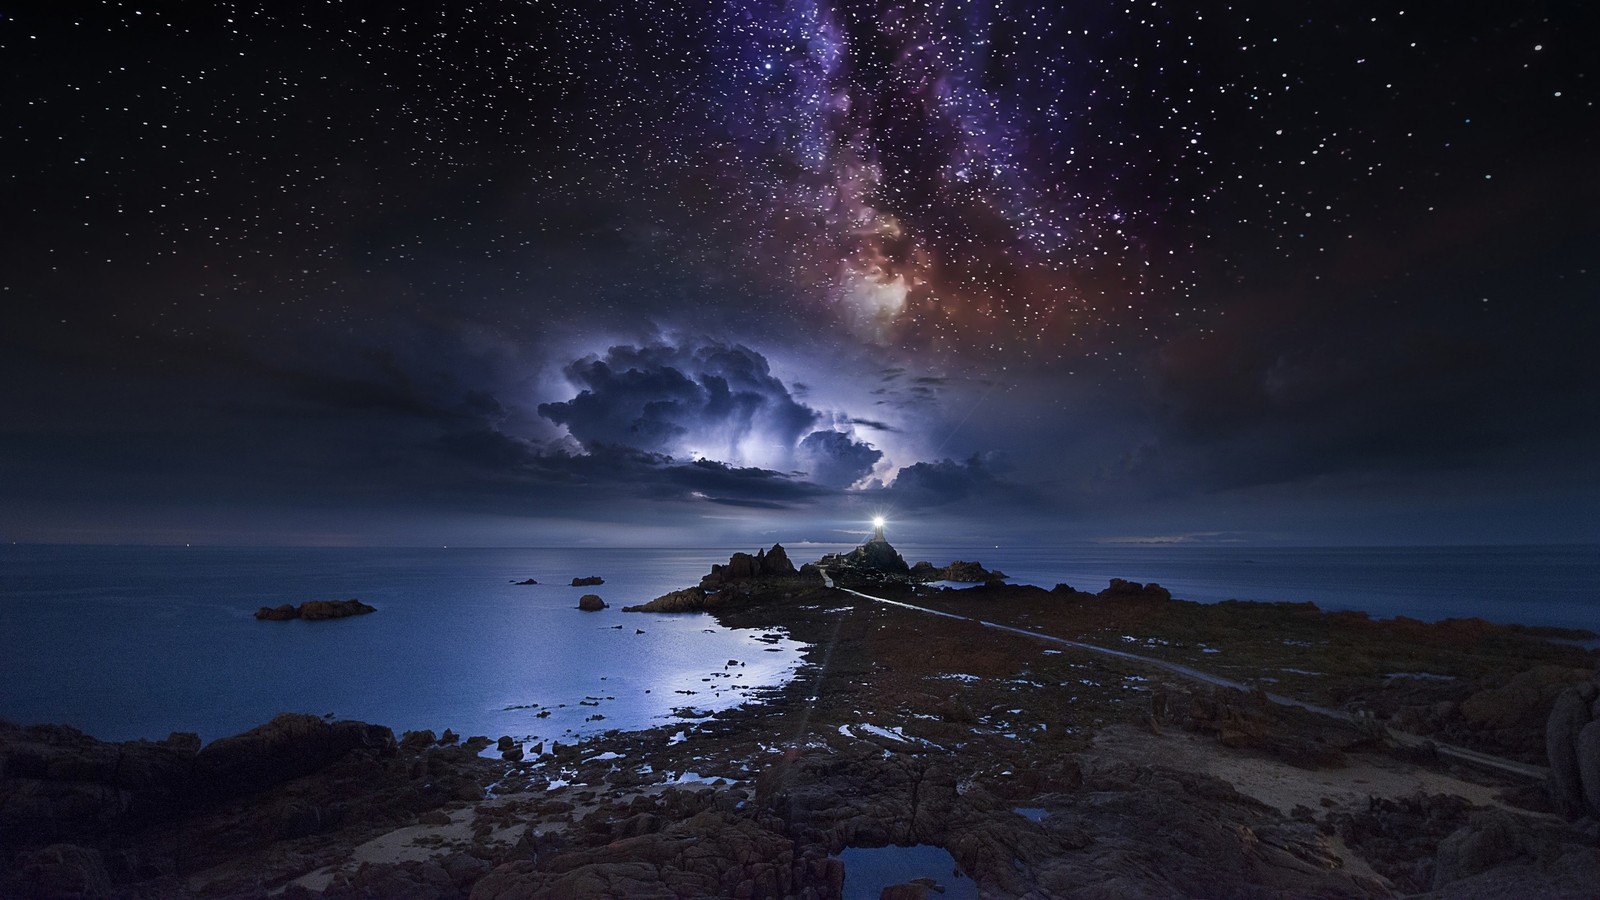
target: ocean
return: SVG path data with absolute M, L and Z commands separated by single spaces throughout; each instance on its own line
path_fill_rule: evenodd
M 622 614 L 620 608 L 690 584 L 736 549 L 262 549 L 0 545 L 0 719 L 71 724 L 103 739 L 163 738 L 171 731 L 197 731 L 205 741 L 246 730 L 285 710 L 358 719 L 394 727 L 560 741 L 610 728 L 642 728 L 741 703 L 754 689 L 781 684 L 796 670 L 803 647 L 780 632 L 725 629 L 707 615 Z M 899 546 L 907 561 L 976 559 L 1022 582 L 1099 590 L 1113 577 L 1160 582 L 1180 598 L 1312 601 L 1323 607 L 1425 619 L 1478 615 L 1490 621 L 1591 628 L 1600 626 L 1600 550 L 1593 546 L 1397 548 L 1383 549 L 1110 545 L 954 547 Z M 324 622 L 261 622 L 252 617 L 258 607 L 352 596 L 376 606 L 377 614 Z M 791 545 L 797 564 L 849 545 Z M 599 593 L 612 608 L 595 614 L 575 610 L 580 594 Z M 571 588 L 572 577 L 605 577 L 600 588 Z M 531 576 L 539 586 L 511 584 Z

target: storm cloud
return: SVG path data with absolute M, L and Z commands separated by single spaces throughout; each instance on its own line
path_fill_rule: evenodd
M 797 450 L 797 462 L 815 483 L 829 487 L 846 488 L 870 474 L 873 468 L 883 457 L 883 453 L 868 444 L 854 440 L 845 434 L 834 431 L 816 431 L 808 435 L 801 441 Z
M 539 404 L 539 414 L 567 429 L 584 447 L 619 446 L 681 458 L 707 458 L 736 465 L 788 465 L 798 441 L 818 419 L 817 411 L 796 401 L 782 381 L 771 374 L 766 358 L 745 346 L 713 343 L 695 347 L 675 347 L 664 344 L 611 347 L 604 356 L 590 355 L 567 365 L 563 375 L 582 390 L 572 400 Z

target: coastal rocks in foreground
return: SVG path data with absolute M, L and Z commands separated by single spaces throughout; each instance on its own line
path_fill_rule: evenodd
M 254 614 L 257 620 L 283 621 L 295 619 L 322 620 L 343 618 L 375 612 L 376 608 L 353 598 L 348 600 L 336 601 L 328 600 L 308 601 L 297 607 L 291 604 L 285 604 L 275 607 L 262 607 Z
M 624 607 L 623 612 L 698 612 L 759 599 L 774 599 L 791 596 L 800 591 L 821 586 L 820 576 L 812 566 L 797 570 L 781 544 L 774 544 L 770 550 L 758 550 L 754 555 L 742 552 L 734 553 L 727 564 L 714 564 L 698 585 L 665 594 L 645 604 Z
M 592 594 L 586 594 L 580 597 L 577 608 L 582 611 L 591 612 L 604 610 L 608 608 L 608 604 L 598 595 Z
M 1583 815 L 1600 820 L 1600 675 L 1591 680 L 1565 689 L 1556 697 L 1547 721 L 1545 733 L 1547 754 L 1551 771 L 1549 787 L 1552 800 L 1560 813 L 1572 820 Z

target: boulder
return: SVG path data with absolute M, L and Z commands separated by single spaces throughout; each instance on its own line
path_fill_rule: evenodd
M 364 750 L 379 756 L 394 756 L 398 750 L 394 734 L 389 728 L 355 721 L 327 722 L 313 715 L 285 713 L 263 725 L 239 735 L 220 739 L 203 748 L 195 758 L 194 770 L 199 793 L 215 799 L 232 797 L 254 792 L 288 780 L 310 774 L 356 750 Z
M 1585 702 L 1577 689 L 1567 689 L 1557 696 L 1546 724 L 1546 751 L 1551 772 L 1549 786 L 1552 800 L 1558 811 L 1569 818 L 1577 818 L 1583 811 L 1583 791 L 1578 762 L 1578 735 L 1590 721 L 1589 704 Z
M 571 586 L 577 587 L 582 586 L 596 586 L 605 584 L 603 577 L 598 576 L 589 576 L 585 577 L 576 577 L 572 579 Z
M 1440 841 L 1435 860 L 1432 889 L 1437 890 L 1452 882 L 1486 871 L 1521 855 L 1524 838 L 1523 830 L 1510 815 L 1502 810 L 1494 809 L 1473 815 L 1468 823 Z
M 1586 724 L 1579 733 L 1576 743 L 1576 760 L 1584 808 L 1588 816 L 1600 819 L 1600 720 L 1594 720 Z
M 580 597 L 577 608 L 582 611 L 599 611 L 608 608 L 608 604 L 606 604 L 600 596 L 593 594 L 586 594 Z

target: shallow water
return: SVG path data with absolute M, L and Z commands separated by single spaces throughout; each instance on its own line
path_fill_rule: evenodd
M 975 882 L 964 874 L 958 874 L 959 867 L 949 852 L 935 845 L 918 845 L 909 847 L 847 848 L 838 855 L 845 866 L 843 896 L 848 900 L 877 900 L 884 888 L 924 877 L 933 878 L 944 891 L 930 891 L 929 897 L 941 897 L 945 900 L 976 900 L 978 894 Z
M 753 688 L 783 683 L 798 664 L 801 645 L 776 634 L 722 628 L 708 615 L 623 614 L 619 609 L 689 584 L 732 551 L 376 550 L 0 547 L 0 629 L 7 651 L 0 655 L 0 717 L 21 722 L 64 722 L 104 739 L 162 738 L 172 731 L 195 731 L 208 740 L 245 730 L 284 710 L 379 722 L 399 731 L 424 728 L 540 740 L 616 728 L 641 728 L 670 721 L 675 708 L 720 709 L 739 703 Z M 356 596 L 379 609 L 371 615 L 328 621 L 263 622 L 252 617 L 259 606 Z M 595 614 L 576 611 L 577 598 L 593 591 L 613 607 Z M 601 587 L 570 587 L 573 576 L 604 576 Z M 521 586 L 509 583 L 530 576 L 546 584 Z

